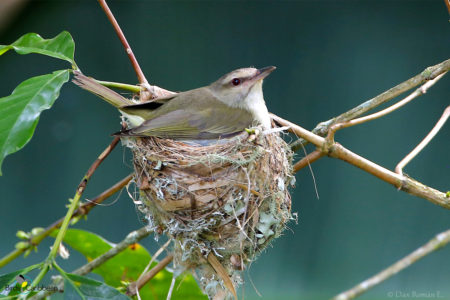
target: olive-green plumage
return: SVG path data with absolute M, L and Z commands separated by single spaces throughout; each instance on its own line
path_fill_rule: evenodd
M 76 72 L 74 82 L 83 88 L 98 95 L 109 103 L 115 106 L 128 118 L 133 127 L 116 134 L 122 136 L 155 136 L 165 138 L 188 140 L 209 139 L 215 139 L 230 136 L 238 133 L 245 129 L 255 125 L 262 125 L 265 129 L 270 128 L 270 118 L 262 94 L 262 80 L 276 67 L 268 67 L 261 69 L 249 68 L 239 69 L 225 75 L 215 82 L 208 86 L 183 92 L 149 102 L 138 104 L 99 84 L 93 79 Z

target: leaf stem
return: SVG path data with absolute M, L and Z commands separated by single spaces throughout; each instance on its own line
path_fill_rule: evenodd
M 106 87 L 113 88 L 121 89 L 122 90 L 129 91 L 134 93 L 138 93 L 141 91 L 141 87 L 135 85 L 127 84 L 116 82 L 104 81 L 96 80 L 98 83 Z

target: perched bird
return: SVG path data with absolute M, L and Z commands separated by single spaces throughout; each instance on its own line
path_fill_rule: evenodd
M 271 125 L 269 114 L 263 97 L 262 86 L 263 79 L 271 73 L 276 68 L 271 66 L 262 69 L 250 68 L 243 68 L 235 70 L 223 76 L 208 86 L 182 92 L 140 104 L 132 104 L 131 100 L 127 99 L 108 88 L 101 85 L 93 79 L 82 75 L 79 71 L 75 71 L 74 83 L 87 90 L 99 96 L 119 109 L 129 120 L 132 128 L 116 133 L 121 136 L 135 136 L 139 137 L 154 136 L 164 138 L 187 140 L 215 139 L 229 137 L 239 133 L 246 129 L 260 124 L 264 129 L 269 129 Z

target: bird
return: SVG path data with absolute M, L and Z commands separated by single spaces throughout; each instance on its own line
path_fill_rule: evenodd
M 210 85 L 162 97 L 146 102 L 136 104 L 112 90 L 98 83 L 95 79 L 85 76 L 79 71 L 74 71 L 74 83 L 87 90 L 99 96 L 118 109 L 129 121 L 131 128 L 120 131 L 113 135 L 123 137 L 131 136 L 138 137 L 147 137 L 151 136 L 176 140 L 203 140 L 227 138 L 239 134 L 244 130 L 256 126 L 261 126 L 263 130 L 271 129 L 271 120 L 263 96 L 262 85 L 263 81 L 276 67 L 270 66 L 259 69 L 251 67 L 234 70 L 224 75 Z

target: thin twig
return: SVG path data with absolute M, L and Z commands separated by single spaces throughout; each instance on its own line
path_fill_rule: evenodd
M 318 150 L 316 150 L 310 153 L 306 156 L 296 163 L 294 164 L 293 168 L 293 172 L 296 173 L 301 169 L 311 164 L 317 160 L 325 155 L 324 153 Z
M 73 274 L 80 275 L 85 275 L 89 273 L 94 269 L 98 267 L 116 255 L 123 251 L 128 247 L 133 244 L 148 236 L 152 232 L 146 225 L 138 230 L 132 232 L 128 234 L 126 238 L 109 250 L 88 263 L 72 272 Z
M 43 265 L 39 273 L 32 282 L 29 289 L 35 288 L 47 273 L 50 269 L 58 252 L 58 249 L 64 237 L 68 227 L 73 214 L 78 207 L 79 202 L 88 182 L 95 171 L 98 167 L 111 152 L 115 147 L 118 143 L 120 139 L 119 137 L 115 137 L 108 147 L 102 152 L 90 167 L 81 181 L 76 190 L 75 196 L 72 200 L 68 210 L 61 225 L 50 252 Z
M 441 74 L 432 80 L 427 82 L 417 89 L 412 93 L 400 101 L 393 105 L 385 109 L 375 113 L 359 118 L 340 123 L 336 123 L 330 127 L 327 136 L 328 139 L 333 139 L 336 131 L 341 129 L 346 128 L 368 122 L 384 116 L 400 108 L 416 98 L 420 96 L 425 94 L 430 87 L 431 87 L 440 79 L 446 74 L 446 72 Z
M 129 181 L 133 178 L 133 174 L 131 174 L 126 177 L 91 200 L 91 201 L 83 203 L 74 213 L 72 216 L 72 218 L 79 216 L 83 216 L 88 214 L 92 208 L 103 202 L 105 200 L 128 184 Z M 64 216 L 58 220 L 54 222 L 50 225 L 42 232 L 37 235 L 33 236 L 29 241 L 28 246 L 20 249 L 16 249 L 4 257 L 0 259 L 0 268 L 4 266 L 12 261 L 23 253 L 29 249 L 38 245 L 48 236 L 56 229 L 59 228 L 64 219 Z
M 163 269 L 173 260 L 173 254 L 169 254 L 163 259 L 154 267 L 148 272 L 144 274 L 136 286 L 136 288 L 128 289 L 126 294 L 129 296 L 133 296 L 136 295 L 136 290 L 138 290 L 146 283 L 150 280 Z
M 88 274 L 94 269 L 98 267 L 121 252 L 125 250 L 131 245 L 136 243 L 151 234 L 153 232 L 145 226 L 128 234 L 125 239 L 120 242 L 113 247 L 109 250 L 88 263 L 77 269 L 71 273 L 82 276 Z M 39 293 L 29 299 L 34 300 L 42 299 L 49 296 L 54 292 L 49 291 L 44 293 Z M 58 291 L 64 287 L 62 286 L 58 286 Z
M 354 287 L 340 294 L 333 298 L 335 300 L 345 300 L 352 299 L 368 290 L 413 264 L 422 258 L 431 253 L 450 243 L 450 229 L 437 235 L 431 240 L 427 243 L 410 254 L 384 270 L 370 278 L 360 283 Z
M 400 162 L 396 167 L 395 170 L 398 174 L 403 174 L 403 169 L 417 154 L 421 152 L 426 145 L 430 142 L 439 131 L 446 122 L 447 120 L 450 116 L 450 106 L 448 106 L 444 111 L 444 112 L 439 120 L 433 128 L 425 138 L 403 159 Z
M 172 241 L 172 239 L 170 239 L 161 247 L 160 248 L 152 257 L 150 261 L 145 268 L 142 273 L 136 281 L 129 284 L 127 288 L 127 295 L 128 295 L 132 296 L 137 294 L 139 298 L 139 292 L 138 292 L 147 282 L 153 278 L 155 274 L 152 273 L 155 271 L 149 270 L 151 271 L 147 272 L 149 268 L 150 268 L 152 264 L 159 256 L 169 245 Z
M 109 8 L 105 0 L 97 0 L 104 11 L 118 36 L 128 56 L 137 75 L 138 81 L 139 79 L 140 84 L 144 85 L 148 85 L 148 82 L 131 48 L 117 21 Z
M 297 125 L 272 114 L 271 116 L 275 121 L 284 126 L 290 126 L 295 133 L 297 135 L 311 142 L 316 145 L 318 150 L 331 157 L 340 159 L 353 165 L 377 177 L 401 190 L 411 194 L 425 199 L 433 203 L 441 206 L 447 209 L 450 209 L 450 198 L 446 196 L 446 194 L 425 185 L 409 177 L 400 175 L 376 164 L 356 154 L 339 144 L 334 142 L 330 143 L 324 138 L 314 134 L 311 132 Z
M 450 70 L 450 59 L 435 65 L 427 68 L 419 74 L 382 93 L 375 97 L 340 115 L 330 120 L 319 123 L 312 131 L 314 133 L 320 136 L 326 136 L 330 127 L 334 124 L 349 121 L 364 114 L 374 108 L 390 100 L 415 87 L 435 78 L 441 74 Z M 291 148 L 293 151 L 297 151 L 303 146 L 310 142 L 309 140 L 302 138 L 292 143 Z
M 449 14 L 450 14 L 450 0 L 444 0 L 445 3 Z
M 131 62 L 132 66 L 136 73 L 141 86 L 140 91 L 140 97 L 141 101 L 148 101 L 146 100 L 177 94 L 154 85 L 150 85 L 147 80 L 124 34 L 114 16 L 112 12 L 109 8 L 105 0 L 97 0 L 107 16 L 120 40 Z M 125 85 L 118 88 L 126 87 Z
M 174 272 L 173 274 L 170 287 L 167 295 L 166 300 L 170 300 L 172 296 L 173 290 L 175 285 L 176 279 Z

